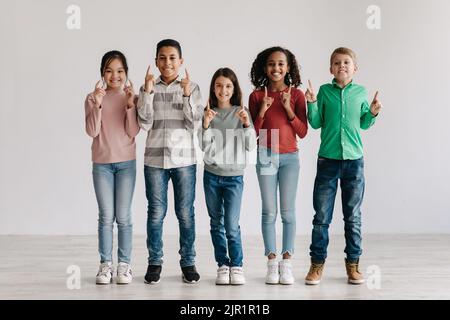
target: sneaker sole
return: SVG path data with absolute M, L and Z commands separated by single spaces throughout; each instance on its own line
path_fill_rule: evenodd
M 359 285 L 364 283 L 365 281 L 364 279 L 358 280 L 352 280 L 348 279 L 348 283 L 354 285 Z
M 308 285 L 317 285 L 322 281 L 320 280 L 305 280 L 305 284 Z
M 278 282 L 271 282 L 265 281 L 265 284 L 272 285 L 278 285 L 279 284 L 279 280 Z
M 187 283 L 188 284 L 195 284 L 199 282 L 200 280 L 200 279 L 196 281 L 195 280 L 191 281 L 188 281 L 184 276 L 183 274 L 182 277 L 183 282 Z
M 148 282 L 150 281 L 144 280 L 145 285 L 146 284 L 153 285 L 160 283 L 160 278 L 158 281 L 154 281 Z
M 113 279 L 111 278 L 112 279 L 108 282 L 96 281 L 96 285 L 106 285 L 111 284 L 113 283 Z
M 121 280 L 116 280 L 116 284 L 121 285 L 129 284 L 133 281 L 131 280 L 123 280 L 125 281 Z
M 224 282 L 226 281 L 220 282 L 222 281 L 216 281 L 215 284 L 218 285 L 228 285 L 231 283 L 229 282 Z

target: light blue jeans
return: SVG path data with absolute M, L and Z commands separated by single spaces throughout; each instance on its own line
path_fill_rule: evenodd
M 131 206 L 135 186 L 136 172 L 136 159 L 130 161 L 106 164 L 93 163 L 93 177 L 94 187 L 99 209 L 98 230 L 98 234 L 100 262 L 112 262 L 113 236 L 113 226 L 115 220 L 117 222 L 118 232 L 118 262 L 130 263 L 131 259 L 132 243 L 132 219 Z
M 277 192 L 279 187 L 280 206 L 280 210 L 283 227 L 282 254 L 286 253 L 293 254 L 296 231 L 296 224 L 295 205 L 299 173 L 300 168 L 298 152 L 280 154 L 273 152 L 269 149 L 260 146 L 258 149 L 257 162 L 256 166 L 262 201 L 262 231 L 265 249 L 265 255 L 276 254 L 276 230 L 275 226 L 278 208 L 277 203 Z

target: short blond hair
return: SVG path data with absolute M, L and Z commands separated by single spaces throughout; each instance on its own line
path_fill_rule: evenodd
M 337 54 L 342 54 L 350 56 L 356 66 L 357 64 L 357 59 L 356 55 L 354 51 L 348 48 L 344 47 L 340 47 L 336 49 L 335 49 L 332 54 L 330 60 L 330 67 L 332 64 L 333 60 Z

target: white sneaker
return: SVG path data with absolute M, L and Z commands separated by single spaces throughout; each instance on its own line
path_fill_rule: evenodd
M 245 284 L 245 279 L 242 267 L 231 267 L 230 274 L 230 281 L 231 285 L 241 285 Z
M 215 283 L 217 285 L 226 285 L 230 284 L 230 270 L 228 266 L 224 265 L 220 267 L 219 267 L 217 271 L 217 275 Z
M 105 262 L 100 264 L 98 274 L 97 272 L 96 279 L 96 284 L 108 284 L 112 283 L 113 270 L 111 262 Z
M 269 259 L 267 263 L 267 272 L 265 282 L 267 284 L 278 284 L 279 282 L 279 273 L 278 264 L 276 260 L 277 259 Z
M 130 264 L 124 263 L 125 262 L 121 262 L 118 264 L 117 273 L 117 278 L 116 283 L 119 284 L 128 284 L 132 282 L 132 272 Z
M 295 280 L 293 276 L 292 269 L 292 265 L 290 259 L 283 259 L 283 260 L 279 262 L 280 278 L 280 284 L 286 285 L 290 285 L 294 283 Z

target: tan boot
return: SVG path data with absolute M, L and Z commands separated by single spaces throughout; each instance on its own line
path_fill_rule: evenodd
M 345 261 L 347 275 L 348 277 L 348 283 L 353 284 L 361 284 L 365 282 L 363 275 L 359 270 L 359 261 L 355 263 L 351 263 L 347 261 L 347 258 Z
M 319 264 L 311 262 L 311 265 L 308 273 L 305 278 L 305 284 L 310 285 L 316 285 L 320 283 L 322 276 L 324 265 L 324 263 L 319 263 Z

